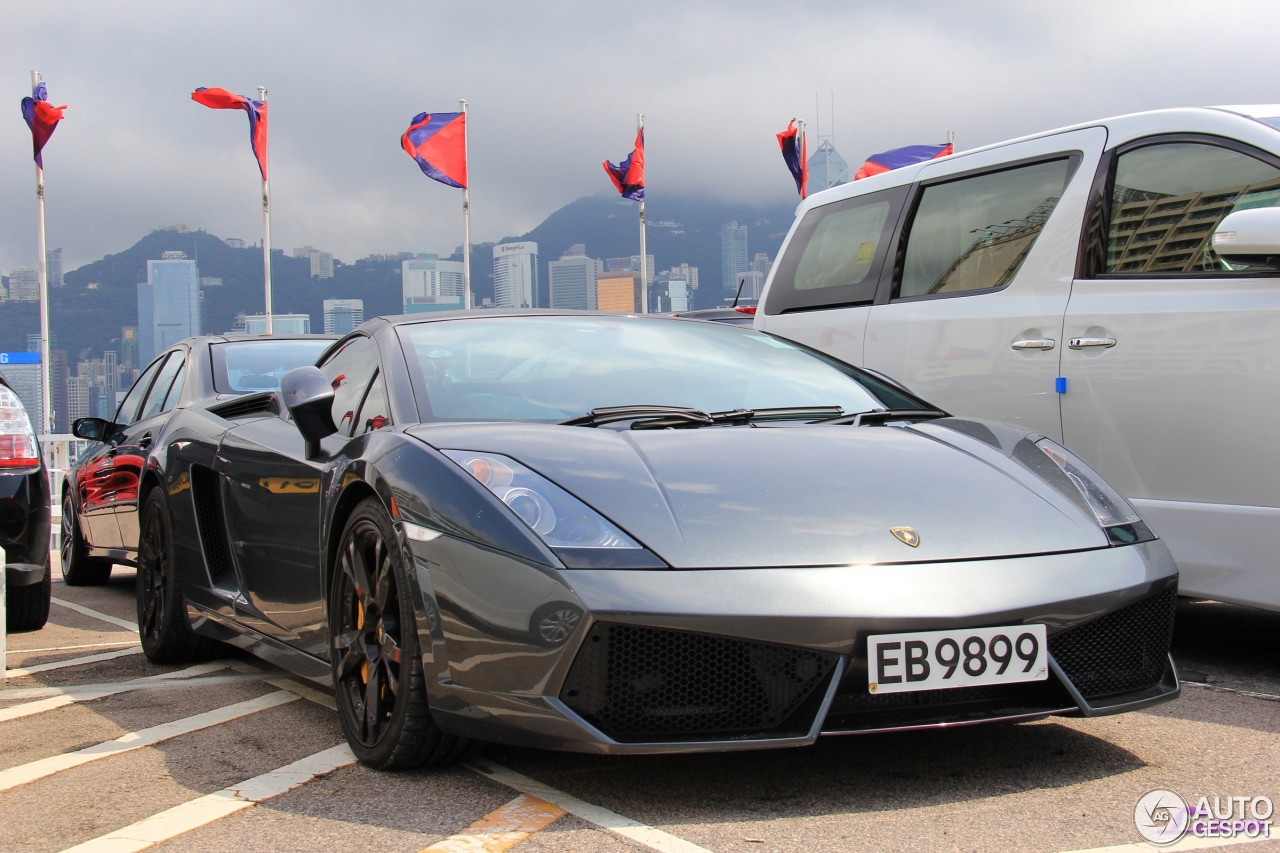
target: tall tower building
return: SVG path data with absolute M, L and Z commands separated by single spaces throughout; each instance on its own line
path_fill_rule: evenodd
M 184 252 L 170 251 L 163 253 L 161 260 L 147 260 L 147 281 L 138 283 L 139 341 L 139 358 L 141 364 L 145 364 L 170 345 L 187 337 L 203 334 L 203 314 L 202 295 L 199 289 L 199 272 L 195 261 L 187 258 Z
M 63 287 L 65 283 L 64 275 L 63 252 L 62 248 L 56 248 L 46 252 L 46 261 L 47 281 L 50 288 Z
M 364 319 L 363 299 L 325 299 L 323 303 L 324 325 L 324 334 L 345 334 L 363 323 Z
M 538 245 L 532 242 L 497 244 L 493 247 L 494 303 L 497 307 L 546 307 L 540 300 L 538 277 Z
M 463 308 L 464 266 L 461 261 L 440 260 L 436 255 L 427 255 L 402 261 L 402 292 L 404 313 L 416 313 L 428 311 L 459 310 Z
M 597 309 L 597 279 L 600 272 L 600 262 L 585 256 L 585 248 L 580 244 L 571 248 L 561 259 L 549 262 L 549 307 L 554 308 L 593 310 Z
M 830 138 L 823 138 L 808 161 L 808 190 L 810 194 L 850 182 L 849 164 L 836 151 Z
M 747 226 L 740 226 L 735 219 L 724 226 L 720 233 L 722 256 L 722 290 L 730 297 L 737 292 L 738 280 L 739 275 L 748 269 Z

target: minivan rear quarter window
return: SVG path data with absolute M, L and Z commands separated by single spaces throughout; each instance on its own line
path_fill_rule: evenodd
M 889 241 L 907 194 L 906 186 L 850 198 L 813 208 L 804 215 L 774 271 L 765 307 L 766 313 L 776 314 L 796 310 L 871 303 L 875 296 Z

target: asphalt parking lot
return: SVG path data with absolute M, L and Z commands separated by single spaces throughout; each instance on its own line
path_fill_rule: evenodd
M 1180 605 L 1175 652 L 1185 683 L 1181 699 L 1145 712 L 1093 719 L 1054 718 L 1032 723 L 826 739 L 811 749 L 678 757 L 610 758 L 492 747 L 464 766 L 442 771 L 378 773 L 353 764 L 326 691 L 292 679 L 252 657 L 235 656 L 193 666 L 149 665 L 136 644 L 132 571 L 119 567 L 105 588 L 70 588 L 55 582 L 51 623 L 42 630 L 8 637 L 7 683 L 0 696 L 0 849 L 7 851 L 245 850 L 518 851 L 1077 851 L 1218 849 L 1280 850 L 1278 838 L 1191 838 L 1158 849 L 1144 842 L 1135 823 L 1135 806 L 1146 793 L 1165 788 L 1194 806 L 1200 798 L 1242 810 L 1280 799 L 1280 614 L 1205 602 Z

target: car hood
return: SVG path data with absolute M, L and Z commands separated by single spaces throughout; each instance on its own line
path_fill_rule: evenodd
M 649 430 L 623 430 L 532 424 L 439 424 L 414 426 L 408 432 L 435 448 L 496 453 L 510 456 L 576 495 L 676 568 L 752 567 L 949 561 L 1061 552 L 1106 547 L 1107 539 L 1095 519 L 1072 495 L 1056 490 L 1016 458 L 1029 452 L 1044 461 L 1032 443 L 1038 436 L 1001 425 L 947 419 L 909 426 L 808 425 Z M 890 531 L 910 527 L 919 541 L 913 548 Z

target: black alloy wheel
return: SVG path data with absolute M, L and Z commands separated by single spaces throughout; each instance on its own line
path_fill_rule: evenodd
M 220 645 L 216 640 L 198 635 L 192 629 L 186 615 L 185 604 L 175 569 L 171 520 L 163 488 L 156 487 L 149 492 L 142 508 L 136 579 L 136 602 L 140 641 L 147 658 L 155 663 L 177 663 L 213 657 L 220 649 Z
M 109 580 L 113 563 L 109 560 L 87 556 L 87 547 L 82 536 L 71 495 L 67 494 L 63 499 L 60 535 L 60 550 L 61 570 L 64 582 L 70 586 L 87 586 L 104 584 Z
M 358 505 L 345 525 L 334 568 L 329 605 L 332 668 L 338 709 L 344 733 L 354 754 L 363 763 L 376 769 L 399 769 L 425 765 L 438 766 L 458 761 L 469 751 L 470 741 L 441 731 L 431 718 L 403 554 L 388 514 L 378 499 L 368 498 Z

